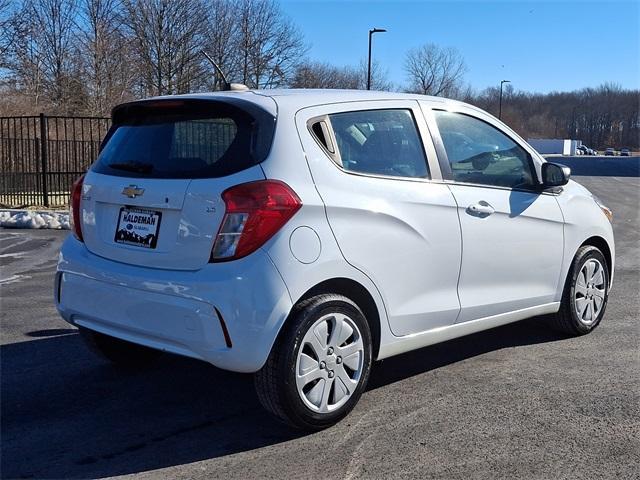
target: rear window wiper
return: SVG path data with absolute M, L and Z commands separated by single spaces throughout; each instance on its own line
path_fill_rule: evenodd
M 144 173 L 146 174 L 151 173 L 154 167 L 152 164 L 149 164 L 137 162 L 125 162 L 119 163 L 118 162 L 109 164 L 107 166 L 113 169 L 128 171 L 139 173 Z

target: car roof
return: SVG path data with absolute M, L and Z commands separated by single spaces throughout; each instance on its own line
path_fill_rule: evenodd
M 357 101 L 380 100 L 424 100 L 449 105 L 453 104 L 464 105 L 477 108 L 459 101 L 438 97 L 407 93 L 359 90 L 315 89 L 266 89 L 264 90 L 222 91 L 157 97 L 153 99 L 165 99 L 179 97 L 206 100 L 222 99 L 232 97 L 238 98 L 265 106 L 265 100 L 270 99 L 274 104 L 296 110 L 307 107 L 327 104 Z

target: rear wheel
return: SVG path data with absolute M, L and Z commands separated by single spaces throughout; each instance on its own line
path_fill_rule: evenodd
M 561 305 L 559 312 L 552 316 L 553 325 L 556 329 L 571 335 L 582 335 L 590 332 L 599 324 L 604 315 L 608 299 L 609 273 L 605 257 L 597 247 L 587 245 L 580 248 L 575 257 L 566 280 Z
M 284 422 L 299 428 L 310 430 L 318 430 L 335 424 L 352 410 L 362 394 L 368 380 L 372 359 L 372 344 L 369 326 L 361 310 L 348 298 L 338 295 L 327 294 L 314 297 L 298 305 L 278 339 L 265 365 L 255 376 L 255 384 L 259 399 L 265 408 Z
M 145 347 L 81 327 L 79 330 L 81 337 L 89 348 L 91 350 L 99 356 L 108 360 L 114 364 L 126 368 L 133 369 L 146 366 L 154 362 L 162 353 L 161 351 Z

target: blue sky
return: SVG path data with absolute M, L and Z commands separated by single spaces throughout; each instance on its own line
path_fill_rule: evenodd
M 405 52 L 411 47 L 431 42 L 444 46 L 454 46 L 462 53 L 468 68 L 465 80 L 477 89 L 498 84 L 501 79 L 511 80 L 515 89 L 539 92 L 562 91 L 596 86 L 608 81 L 617 83 L 626 88 L 640 88 L 640 1 L 506 1 L 460 1 L 346 0 L 340 1 L 290 0 L 281 2 L 282 8 L 300 28 L 310 46 L 308 57 L 337 65 L 356 65 L 367 56 L 368 30 L 373 27 L 386 28 L 388 32 L 374 35 L 373 57 L 386 68 L 390 79 L 400 85 L 404 82 L 403 60 Z

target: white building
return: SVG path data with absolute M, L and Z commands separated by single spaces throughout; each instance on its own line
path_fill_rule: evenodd
M 553 154 L 572 155 L 576 155 L 576 150 L 583 142 L 579 140 L 563 139 L 544 139 L 528 138 L 528 143 L 541 154 Z

